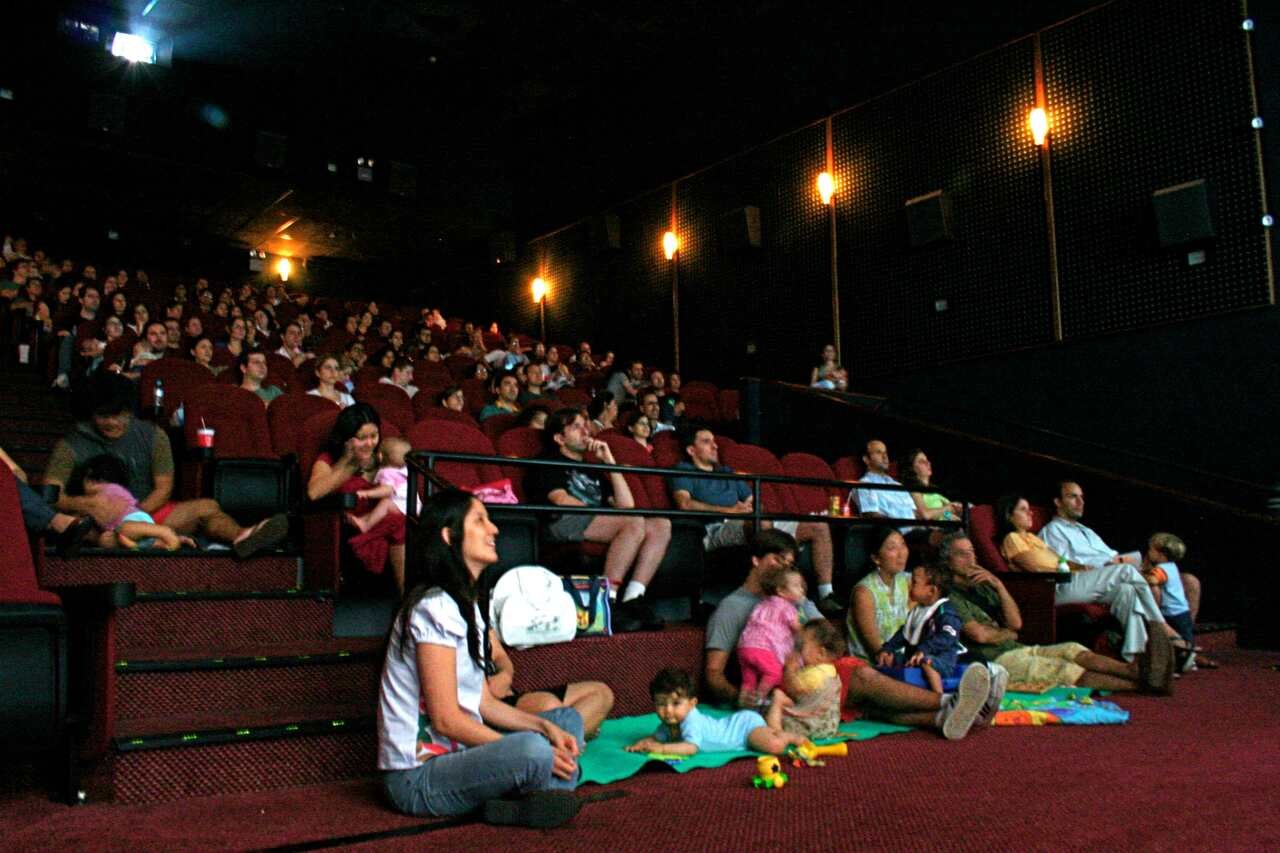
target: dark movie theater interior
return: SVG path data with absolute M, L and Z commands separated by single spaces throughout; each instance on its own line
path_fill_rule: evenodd
M 1280 629 L 1265 591 L 1280 538 L 1280 380 L 1275 237 L 1280 179 L 1280 5 L 1254 0 L 1066 0 L 933 3 L 748 0 L 738 3 L 425 0 L 55 0 L 8 4 L 0 60 L 0 570 L 0 850 L 657 849 L 1279 849 Z

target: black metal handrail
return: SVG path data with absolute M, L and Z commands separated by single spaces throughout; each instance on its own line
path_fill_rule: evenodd
M 409 536 L 416 525 L 419 476 L 425 478 L 427 495 L 433 494 L 436 488 L 453 486 L 435 471 L 437 461 L 462 462 L 504 466 L 566 468 L 600 471 L 605 473 L 658 475 L 666 478 L 688 476 L 699 478 L 751 481 L 754 508 L 749 517 L 757 529 L 762 521 L 791 521 L 833 523 L 849 527 L 869 527 L 882 525 L 906 527 L 968 528 L 968 506 L 966 502 L 963 519 L 953 521 L 812 513 L 765 512 L 761 505 L 761 490 L 764 483 L 808 485 L 846 490 L 867 488 L 875 490 L 912 492 L 913 488 L 899 484 L 867 483 L 761 474 L 618 465 L 561 459 L 504 457 L 484 454 L 423 450 L 410 452 L 406 459 L 409 477 L 406 511 L 411 522 Z M 509 506 L 537 514 L 579 514 L 687 518 L 712 521 L 748 518 L 747 514 L 681 509 L 599 507 L 520 503 Z

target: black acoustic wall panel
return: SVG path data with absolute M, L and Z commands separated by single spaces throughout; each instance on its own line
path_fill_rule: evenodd
M 617 217 L 621 246 L 617 249 L 597 249 L 594 256 L 594 275 L 590 285 L 597 295 L 598 321 L 587 333 L 597 353 L 614 348 L 619 359 L 639 359 L 651 365 L 669 370 L 672 362 L 671 272 L 661 250 L 661 236 L 669 228 L 671 205 L 670 186 L 665 186 L 626 203 L 610 212 Z
M 855 377 L 887 373 L 1052 340 L 1047 241 L 1039 155 L 1026 128 L 1027 111 L 1034 105 L 1034 49 L 1027 38 L 834 117 L 836 183 L 844 188 L 839 199 L 839 259 L 845 360 Z M 941 189 L 948 203 L 951 240 L 912 249 L 903 209 L 908 200 Z
M 805 128 L 680 181 L 677 186 L 677 229 L 682 242 L 680 257 L 680 314 L 682 365 L 686 376 L 729 383 L 745 373 L 804 382 L 822 346 L 831 339 L 830 256 L 827 213 L 817 196 L 815 180 L 825 163 L 825 130 L 821 125 Z M 746 207 L 759 208 L 760 248 L 749 247 Z M 741 239 L 727 239 L 725 222 L 737 221 L 744 231 Z
M 1042 37 L 1048 103 L 1053 116 L 1052 149 L 1064 334 L 1068 337 L 1109 332 L 1264 304 L 1269 300 L 1259 176 L 1257 172 L 1248 65 L 1239 3 L 1231 0 L 1163 0 L 1159 2 L 1117 2 L 1048 30 Z M 1203 264 L 1188 266 L 1185 250 L 1160 247 L 1153 236 L 1152 192 L 1203 177 L 1213 189 L 1216 237 Z

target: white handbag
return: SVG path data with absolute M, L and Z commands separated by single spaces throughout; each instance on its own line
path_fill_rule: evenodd
M 561 578 L 544 567 L 531 565 L 512 567 L 501 576 L 490 594 L 490 618 L 504 644 L 510 647 L 521 648 L 570 641 L 577 633 L 577 608 L 572 597 L 565 590 Z

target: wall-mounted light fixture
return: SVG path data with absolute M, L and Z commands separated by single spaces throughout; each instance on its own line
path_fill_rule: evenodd
M 834 192 L 834 180 L 831 174 L 826 171 L 822 171 L 817 178 L 817 187 L 819 195 L 823 205 L 830 205 Z
M 1038 146 L 1044 146 L 1050 129 L 1050 121 L 1047 112 L 1041 107 L 1036 107 L 1031 110 L 1029 114 L 1028 122 L 1033 138 L 1034 144 Z
M 535 304 L 542 303 L 548 292 L 548 286 L 544 279 L 540 277 L 535 277 L 532 282 L 531 288 L 533 300 Z
M 668 261 L 672 260 L 680 246 L 680 242 L 674 231 L 668 231 L 663 235 L 662 244 L 665 257 Z

